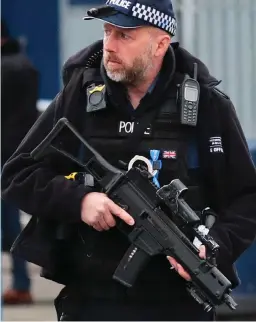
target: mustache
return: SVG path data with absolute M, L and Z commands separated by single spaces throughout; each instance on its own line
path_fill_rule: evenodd
M 109 62 L 110 61 L 122 64 L 122 60 L 121 60 L 115 55 L 111 54 L 107 54 L 106 56 L 105 54 L 105 58 L 106 62 Z

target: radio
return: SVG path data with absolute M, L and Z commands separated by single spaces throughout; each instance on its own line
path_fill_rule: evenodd
M 197 63 L 195 63 L 194 66 L 194 78 L 190 78 L 187 74 L 184 80 L 180 87 L 179 101 L 181 106 L 181 123 L 186 125 L 193 126 L 197 126 L 198 110 L 200 91 L 200 86 L 197 80 Z

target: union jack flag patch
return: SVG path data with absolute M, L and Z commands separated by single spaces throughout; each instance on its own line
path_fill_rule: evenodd
M 177 152 L 174 150 L 170 150 L 172 151 L 163 151 L 162 154 L 162 158 L 165 159 L 176 159 L 177 157 Z

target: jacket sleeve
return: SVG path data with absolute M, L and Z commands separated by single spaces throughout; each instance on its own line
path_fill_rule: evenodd
M 16 151 L 6 163 L 3 168 L 2 175 L 2 198 L 13 203 L 19 208 L 29 214 L 48 219 L 63 222 L 79 222 L 81 217 L 81 201 L 86 194 L 91 191 L 90 188 L 84 186 L 73 181 L 68 180 L 46 161 L 36 161 L 30 157 L 30 153 L 45 137 L 49 133 L 53 127 L 54 121 L 55 110 L 57 103 L 57 96 L 44 113 L 40 116 L 21 143 Z
M 252 244 L 255 239 L 256 233 L 256 171 L 246 142 L 245 137 L 238 119 L 233 105 L 230 100 L 218 97 L 223 131 L 223 146 L 225 155 L 226 191 L 224 192 L 227 196 L 227 206 L 221 212 L 216 223 L 211 230 L 211 234 L 220 245 L 220 253 L 218 259 L 218 264 L 220 268 L 233 264 L 246 249 Z

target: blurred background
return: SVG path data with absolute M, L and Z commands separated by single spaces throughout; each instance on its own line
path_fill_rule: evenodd
M 181 45 L 204 62 L 215 77 L 223 82 L 218 86 L 232 99 L 247 139 L 253 159 L 256 165 L 256 0 L 173 0 L 175 10 L 178 21 L 178 32 L 173 41 L 179 41 Z M 85 22 L 81 19 L 89 8 L 106 3 L 100 0 L 2 0 L 1 16 L 8 27 L 8 37 L 1 42 L 2 72 L 2 81 L 6 78 L 4 72 L 4 66 L 8 66 L 6 74 L 9 75 L 10 63 L 4 64 L 4 57 L 7 44 L 6 39 L 13 38 L 17 40 L 20 53 L 28 58 L 26 73 L 30 76 L 23 79 L 31 79 L 29 101 L 31 105 L 31 110 L 19 110 L 16 114 L 12 112 L 11 129 L 15 128 L 13 118 L 18 114 L 24 119 L 34 119 L 45 110 L 49 103 L 62 87 L 62 66 L 69 56 L 98 39 L 102 38 L 102 23 L 95 21 Z M 14 263 L 8 252 L 10 245 L 2 238 L 2 292 L 5 297 L 3 301 L 2 320 L 43 321 L 56 320 L 55 312 L 53 308 L 53 301 L 62 286 L 41 278 L 39 268 L 33 265 L 25 263 Z M 242 284 L 233 292 L 240 306 L 235 313 L 231 313 L 220 307 L 218 314 L 218 320 L 256 320 L 256 243 L 239 259 L 236 265 Z M 18 301 L 13 301 L 17 293 L 13 292 L 16 284 L 23 284 L 23 294 L 18 294 Z M 3 102 L 3 97 L 9 90 L 4 91 L 4 86 L 2 82 L 2 124 L 5 120 L 3 111 L 8 104 Z M 30 216 L 19 211 L 21 226 L 25 225 Z M 11 222 L 9 226 L 14 234 L 19 230 L 18 223 Z M 2 236 L 6 228 L 2 221 Z M 1 30 L 1 40 L 4 34 L 2 25 Z M 2 131 L 2 137 L 9 135 Z M 17 134 L 16 143 L 21 140 Z M 9 211 L 16 211 L 9 205 Z M 23 132 L 29 129 L 24 127 Z

